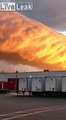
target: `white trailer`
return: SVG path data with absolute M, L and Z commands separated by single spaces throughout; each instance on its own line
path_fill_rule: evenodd
M 26 92 L 26 91 L 37 94 L 51 93 L 55 94 L 53 93 L 59 93 L 61 94 L 66 93 L 66 71 L 41 71 L 37 72 L 26 72 L 18 73 L 20 72 L 12 73 L 8 73 L 0 74 L 0 82 L 8 82 L 9 77 L 10 79 L 12 78 L 16 79 L 16 82 L 18 79 L 18 86 L 16 85 L 19 92 L 21 91 L 22 92 Z M 4 85 L 0 84 L 1 88 L 3 88 L 3 86 Z
M 66 76 L 65 76 L 63 77 L 62 78 L 62 92 L 66 92 Z
M 29 78 L 25 77 L 21 77 L 23 78 L 19 78 L 18 87 L 18 92 L 22 92 L 24 94 L 26 92 L 32 93 L 31 92 L 31 78 L 27 77 Z
M 18 89 L 19 92 L 26 92 L 27 90 L 27 85 L 28 81 L 27 80 L 29 79 L 25 78 L 19 78 Z
M 45 78 L 45 91 L 50 92 L 57 92 L 61 91 L 61 77 L 56 77 L 58 76 L 51 77 L 49 76 Z
M 33 78 L 32 79 L 32 93 L 33 95 L 42 94 L 42 93 L 44 90 L 44 79 L 41 77 L 35 77 Z
M 53 77 L 46 77 L 45 82 L 45 91 L 56 91 L 56 79 Z

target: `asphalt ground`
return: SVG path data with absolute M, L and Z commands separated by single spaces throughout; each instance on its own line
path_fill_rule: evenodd
M 65 98 L 61 97 L 41 97 L 25 96 L 21 96 L 23 95 L 16 96 L 16 94 L 12 94 L 14 93 L 10 94 L 0 94 L 0 120 L 66 120 L 66 96 Z

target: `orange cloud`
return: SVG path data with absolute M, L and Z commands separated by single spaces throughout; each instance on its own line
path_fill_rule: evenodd
M 0 60 L 6 60 L 11 63 L 16 64 L 25 64 L 34 66 L 39 67 L 43 69 L 57 70 L 61 69 L 62 70 L 66 70 L 66 37 L 61 34 L 60 34 L 56 32 L 44 25 L 34 20 L 30 19 L 29 18 L 18 13 L 12 12 L 8 13 L 2 12 L 0 12 Z

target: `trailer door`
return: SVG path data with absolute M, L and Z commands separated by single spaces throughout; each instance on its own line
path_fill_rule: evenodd
M 19 89 L 18 87 L 19 91 L 27 91 L 27 79 L 25 78 L 20 78 L 19 81 Z
M 36 92 L 41 91 L 41 78 L 32 78 L 32 91 Z
M 45 81 L 45 90 L 48 91 L 56 91 L 56 81 L 54 77 L 47 77 Z

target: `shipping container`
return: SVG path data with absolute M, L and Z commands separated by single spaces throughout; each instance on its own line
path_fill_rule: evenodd
M 8 90 L 8 86 L 9 86 L 8 82 L 3 82 L 3 90 Z
M 4 82 L 2 82 L 2 89 L 10 91 L 16 91 L 16 78 L 8 78 L 8 81 Z
M 57 91 L 61 91 L 61 77 L 56 77 L 58 76 L 53 77 L 47 76 L 45 79 L 45 91 L 52 92 Z
M 62 92 L 66 92 L 66 76 L 64 77 L 62 77 Z
M 36 78 L 38 77 L 34 77 L 33 79 L 32 77 L 32 93 L 33 95 L 38 94 L 39 94 L 43 93 L 44 89 L 44 78 L 40 77 Z
M 0 74 L 0 89 L 5 90 L 12 91 L 21 92 L 25 93 L 23 92 L 28 92 L 36 95 L 39 94 L 47 95 L 45 94 L 48 93 L 53 93 L 51 92 L 56 93 L 60 93 L 61 96 L 61 93 L 65 93 L 66 91 L 66 71 L 50 71 L 44 70 L 46 71 L 32 72 L 26 72 L 18 73 L 20 72 L 14 73 Z
M 15 78 L 8 78 L 8 86 L 7 87 L 9 91 L 16 91 L 17 83 L 17 79 Z
M 18 89 L 19 93 L 20 91 L 24 92 L 28 91 L 28 79 L 26 78 L 19 78 L 19 82 Z

